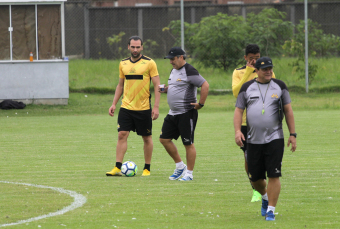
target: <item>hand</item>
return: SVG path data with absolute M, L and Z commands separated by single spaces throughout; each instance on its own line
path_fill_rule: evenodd
M 290 136 L 288 140 L 287 148 L 288 147 L 289 147 L 291 143 L 292 145 L 290 150 L 293 152 L 295 152 L 297 146 L 296 143 L 296 138 L 294 136 Z
M 245 141 L 245 137 L 244 136 L 240 130 L 238 130 L 235 134 L 235 141 L 238 146 L 242 147 L 244 146 L 243 141 Z
M 158 92 L 163 93 L 167 93 L 168 87 L 167 85 L 165 88 L 164 86 L 164 91 L 161 91 L 159 87 L 158 89 Z
M 200 103 L 190 103 L 190 105 L 194 105 L 195 106 L 194 109 L 198 110 L 202 108 L 203 107 L 198 104 Z
M 152 120 L 156 120 L 159 116 L 159 109 L 154 107 L 152 111 L 152 117 L 151 115 Z
M 252 68 L 256 68 L 255 67 L 256 60 L 254 59 L 250 61 L 247 61 L 246 67 L 247 66 Z
M 109 108 L 109 115 L 113 117 L 114 115 L 114 114 L 116 107 L 117 106 L 113 105 Z

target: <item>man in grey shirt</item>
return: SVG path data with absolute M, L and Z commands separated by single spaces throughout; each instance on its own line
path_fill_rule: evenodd
M 256 61 L 255 68 L 258 78 L 247 82 L 241 87 L 237 100 L 234 117 L 235 139 L 237 145 L 241 147 L 245 138 L 247 138 L 247 160 L 248 164 L 249 178 L 255 188 L 262 196 L 262 201 L 261 214 L 267 221 L 271 221 L 275 220 L 274 212 L 279 196 L 281 186 L 279 177 L 281 177 L 281 167 L 284 149 L 284 139 L 282 127 L 282 119 L 279 114 L 282 103 L 287 125 L 290 133 L 288 141 L 288 147 L 292 144 L 291 151 L 294 152 L 296 148 L 296 138 L 294 117 L 289 93 L 287 87 L 283 81 L 272 78 L 273 72 L 273 67 L 272 60 L 268 57 L 261 57 Z M 245 108 L 246 108 L 247 128 L 247 136 L 243 135 L 241 131 L 242 117 Z M 266 172 L 268 179 L 268 188 L 266 185 Z
M 168 153 L 173 159 L 176 164 L 176 168 L 173 174 L 168 178 L 172 180 L 188 181 L 193 180 L 193 172 L 196 156 L 196 150 L 194 144 L 194 133 L 198 116 L 198 112 L 196 111 L 203 107 L 207 97 L 209 89 L 209 83 L 200 75 L 196 69 L 185 61 L 186 55 L 184 51 L 179 47 L 173 47 L 165 58 L 170 59 L 170 63 L 173 67 L 168 82 L 168 86 L 163 89 L 165 90 L 158 90 L 162 93 L 167 93 L 167 98 L 170 110 L 167 116 L 165 117 L 160 137 L 160 141 Z M 187 166 L 184 164 L 172 139 L 177 139 L 180 135 L 186 151 Z M 199 102 L 197 104 L 197 87 L 201 87 L 201 90 Z M 182 175 L 183 177 L 179 179 Z

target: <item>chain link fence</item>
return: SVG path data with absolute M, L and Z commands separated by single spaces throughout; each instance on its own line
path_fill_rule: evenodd
M 153 58 L 161 58 L 170 48 L 176 44 L 175 38 L 168 32 L 162 29 L 168 26 L 172 20 L 180 20 L 180 6 L 134 7 L 92 7 L 89 2 L 67 2 L 65 5 L 65 21 L 66 55 L 72 57 L 97 59 L 101 58 L 110 59 L 118 59 L 124 57 L 126 54 L 128 38 L 133 35 L 140 35 L 146 43 L 149 43 L 149 52 L 146 48 L 144 53 L 149 55 Z M 248 14 L 252 12 L 256 14 L 267 8 L 273 8 L 286 13 L 286 20 L 295 25 L 304 19 L 304 7 L 303 3 L 281 3 L 277 4 L 261 4 L 229 5 L 186 5 L 184 11 L 184 21 L 191 24 L 200 22 L 202 18 L 221 13 L 232 15 L 240 15 L 246 18 Z M 320 24 L 324 33 L 340 36 L 340 2 L 318 2 L 308 4 L 308 16 L 312 21 Z M 107 42 L 110 37 L 112 42 Z

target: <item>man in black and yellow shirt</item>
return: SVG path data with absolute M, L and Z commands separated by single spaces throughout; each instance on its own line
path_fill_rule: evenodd
M 243 84 L 257 77 L 257 74 L 255 70 L 255 66 L 256 60 L 260 58 L 260 49 L 258 45 L 254 44 L 250 44 L 246 46 L 244 58 L 247 62 L 245 66 L 234 70 L 232 78 L 232 87 L 233 95 L 237 98 L 240 90 Z M 245 159 L 245 170 L 248 176 L 247 150 L 247 143 L 245 139 L 241 148 L 243 150 Z M 245 137 L 247 135 L 246 112 L 244 112 L 242 120 L 242 125 L 241 130 Z M 253 191 L 253 196 L 251 202 L 256 202 L 261 200 L 261 194 L 255 190 L 252 185 Z M 273 78 L 275 78 L 275 74 L 273 72 Z
M 152 133 L 152 120 L 158 119 L 159 113 L 159 107 L 160 93 L 158 92 L 158 88 L 160 81 L 156 64 L 152 59 L 141 54 L 143 47 L 143 43 L 141 38 L 137 36 L 134 36 L 129 39 L 128 48 L 131 53 L 131 57 L 121 60 L 119 67 L 119 82 L 116 88 L 115 94 L 112 105 L 109 109 L 109 115 L 113 116 L 118 102 L 124 91 L 124 93 L 121 106 L 118 117 L 118 140 L 116 148 L 116 165 L 111 171 L 106 173 L 107 176 L 122 176 L 121 169 L 124 156 L 127 150 L 127 139 L 131 130 L 134 131 L 141 136 L 144 142 L 144 149 L 145 165 L 142 176 L 150 176 L 150 166 L 153 148 Z M 151 104 L 150 82 L 152 81 L 155 91 L 155 103 L 152 110 Z

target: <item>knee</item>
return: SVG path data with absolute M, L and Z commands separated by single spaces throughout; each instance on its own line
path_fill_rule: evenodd
M 151 135 L 149 136 L 144 136 L 142 137 L 145 144 L 147 144 L 152 143 L 152 139 Z
M 265 180 L 261 179 L 259 179 L 255 181 L 251 180 L 252 184 L 257 187 L 260 188 L 265 188 L 266 187 L 266 183 Z
M 162 145 L 164 145 L 170 142 L 172 140 L 168 139 L 164 139 L 160 138 L 159 140 Z
M 119 141 L 126 140 L 128 136 L 129 132 L 124 131 L 120 131 L 118 134 L 118 139 Z

